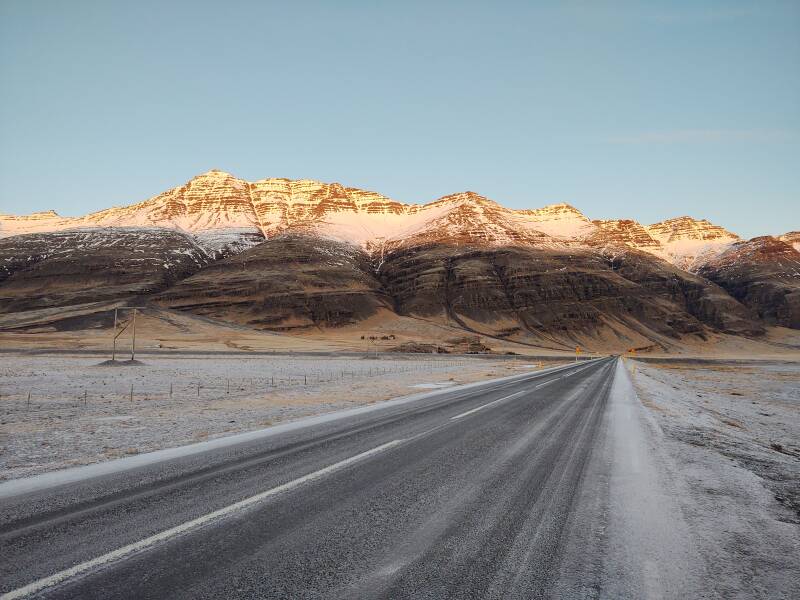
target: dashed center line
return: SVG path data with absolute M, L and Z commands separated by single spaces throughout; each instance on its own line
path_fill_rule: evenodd
M 500 402 L 520 395 L 526 392 L 524 390 L 504 397 L 480 406 L 450 418 L 452 420 L 456 420 L 486 408 Z
M 8 600 L 25 597 L 68 580 L 78 575 L 138 552 L 214 521 L 243 510 L 273 496 L 329 474 L 353 463 L 408 441 L 407 439 L 397 439 L 338 462 L 235 503 L 136 542 L 132 543 L 29 584 L 1 595 L 0 600 Z M 450 420 L 457 420 L 496 404 L 524 394 L 529 390 L 522 390 L 480 406 L 455 416 Z M 554 379 L 538 385 L 534 389 L 554 383 L 560 379 Z M 429 433 L 424 431 L 413 438 Z M 579 369 L 570 374 L 576 373 L 584 369 Z
M 528 390 L 524 390 L 488 403 L 452 417 L 451 420 L 457 420 L 498 403 L 520 395 L 526 392 Z M 554 379 L 538 385 L 533 389 L 538 389 L 556 382 L 560 379 Z

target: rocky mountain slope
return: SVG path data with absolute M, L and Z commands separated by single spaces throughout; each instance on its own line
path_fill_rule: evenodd
M 211 262 L 211 257 L 188 236 L 176 231 L 152 228 L 115 228 L 111 229 L 88 229 L 18 236 L 0 239 L 0 312 L 17 312 L 133 298 L 154 293 L 188 276 Z
M 606 245 L 611 246 L 628 247 L 644 251 L 666 259 L 668 256 L 663 245 L 658 240 L 651 236 L 647 229 L 636 221 L 625 219 L 618 219 L 614 220 L 596 220 L 592 223 L 598 228 L 588 240 L 596 246 Z
M 440 244 L 399 250 L 386 257 L 379 274 L 399 313 L 446 320 L 480 333 L 538 343 L 570 346 L 583 340 L 607 336 L 616 337 L 620 343 L 647 340 L 661 345 L 685 335 L 703 336 L 707 328 L 738 334 L 757 335 L 763 330 L 751 313 L 716 286 L 696 276 L 681 272 L 670 265 L 643 252 L 630 251 L 613 265 L 602 254 L 585 250 L 562 250 L 516 247 L 454 247 Z
M 792 231 L 777 237 L 778 239 L 789 244 L 793 246 L 794 249 L 800 251 L 800 231 Z
M 800 329 L 800 252 L 787 242 L 768 236 L 763 236 L 735 244 L 719 254 L 709 258 L 698 266 L 697 273 L 703 277 L 720 285 L 732 296 L 756 312 L 761 319 L 770 324 Z
M 613 266 L 603 255 L 586 249 L 564 250 L 493 245 L 489 243 L 429 244 L 406 246 L 387 252 L 380 261 L 352 245 L 324 240 L 315 236 L 284 234 L 235 256 L 216 262 L 152 298 L 162 306 L 264 329 L 283 330 L 351 325 L 378 315 L 389 317 L 394 314 L 460 327 L 470 332 L 531 344 L 566 349 L 603 336 L 622 344 L 670 346 L 683 336 L 703 337 L 709 330 L 756 336 L 763 331 L 753 314 L 715 285 L 641 252 L 631 251 Z
M 289 330 L 313 327 L 334 327 L 354 324 L 382 310 L 391 311 L 392 301 L 386 295 L 376 277 L 368 255 L 362 250 L 348 244 L 293 234 L 283 234 L 229 258 L 218 261 L 155 296 L 153 300 L 160 305 L 226 321 L 232 321 L 260 329 Z
M 424 205 L 404 204 L 373 192 L 307 180 L 266 179 L 250 183 L 220 171 L 210 171 L 144 202 L 69 219 L 50 212 L 18 217 L 0 214 L 0 313 L 32 313 L 16 323 L 37 323 L 38 311 L 60 307 L 106 310 L 110 301 L 135 299 L 261 329 L 288 330 L 355 325 L 366 320 L 404 316 L 448 324 L 489 336 L 558 348 L 600 339 L 610 344 L 668 347 L 685 337 L 700 339 L 715 331 L 755 337 L 764 331 L 764 323 L 797 327 L 794 234 L 748 242 L 707 221 L 682 217 L 646 226 L 631 220 L 590 220 L 571 205 L 555 204 L 540 209 L 512 210 L 474 192 L 455 193 Z
M 663 221 L 646 227 L 647 231 L 651 237 L 658 241 L 665 250 L 669 260 L 680 267 L 691 270 L 700 257 L 712 255 L 722 250 L 740 239 L 738 236 L 704 219 L 699 220 L 684 216 Z

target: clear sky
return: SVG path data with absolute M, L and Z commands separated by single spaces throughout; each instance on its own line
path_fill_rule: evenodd
M 425 202 L 455 191 L 473 190 L 514 208 L 531 208 L 554 202 L 570 202 L 593 218 L 630 217 L 646 223 L 684 214 L 708 218 L 745 236 L 800 229 L 800 1 L 553 2 L 400 2 L 92 1 L 1 0 L 0 5 L 0 212 L 19 214 L 50 208 L 68 216 L 142 200 L 214 167 L 251 180 L 267 177 L 311 178 L 375 190 L 405 202 Z

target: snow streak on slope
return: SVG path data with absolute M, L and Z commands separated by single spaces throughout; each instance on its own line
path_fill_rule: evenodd
M 596 227 L 588 218 L 575 208 L 568 204 L 561 203 L 546 206 L 541 209 L 513 211 L 515 220 L 530 230 L 542 232 L 551 236 L 574 239 L 582 239 L 596 232 Z
M 29 267 L 46 260 L 62 259 L 75 256 L 97 255 L 98 251 L 105 255 L 117 257 L 108 261 L 118 266 L 124 263 L 126 267 L 147 265 L 144 271 L 171 270 L 191 268 L 197 269 L 208 264 L 211 256 L 189 235 L 154 227 L 91 228 L 87 227 L 42 234 L 27 234 L 16 241 L 7 238 L 0 242 L 0 281 L 21 269 Z
M 56 212 L 51 210 L 20 216 L 0 214 L 0 238 L 9 236 L 58 231 L 71 228 L 79 220 L 71 218 L 59 216 Z

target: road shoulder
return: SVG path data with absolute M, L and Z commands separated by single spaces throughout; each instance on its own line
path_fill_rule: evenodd
M 606 412 L 591 459 L 586 469 L 576 509 L 569 523 L 562 570 L 555 591 L 555 597 L 649 598 L 695 597 L 703 576 L 702 562 L 693 543 L 689 525 L 685 522 L 681 508 L 675 497 L 680 492 L 682 484 L 670 457 L 662 447 L 663 434 L 638 400 L 622 362 L 618 361 Z
M 800 467 L 793 457 L 774 452 L 769 457 L 769 444 L 757 440 L 766 433 L 758 427 L 770 424 L 758 412 L 758 406 L 778 402 L 764 378 L 741 372 L 741 378 L 755 384 L 751 399 L 740 394 L 725 397 L 726 385 L 735 385 L 736 372 L 741 366 L 724 374 L 722 380 L 714 380 L 714 366 L 686 370 L 653 366 L 629 361 L 627 370 L 632 376 L 643 408 L 661 433 L 659 441 L 680 484 L 674 495 L 691 533 L 691 538 L 702 558 L 705 572 L 703 592 L 707 597 L 744 598 L 800 598 L 800 531 L 795 514 L 778 500 L 775 485 L 763 476 L 788 477 L 784 471 Z

